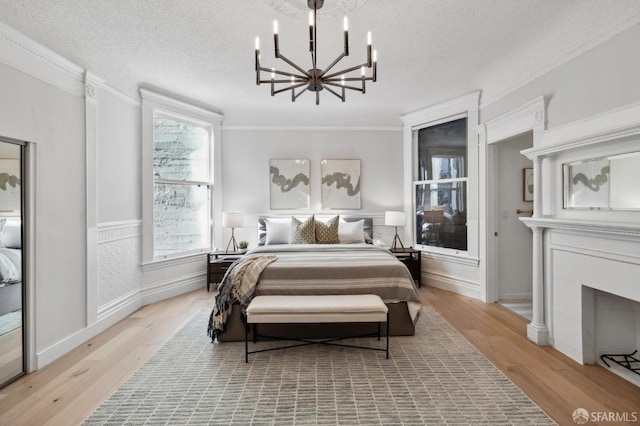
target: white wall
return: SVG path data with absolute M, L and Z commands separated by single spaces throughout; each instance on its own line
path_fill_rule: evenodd
M 97 108 L 97 117 L 98 137 L 96 155 L 97 159 L 98 223 L 104 223 L 115 222 L 141 218 L 141 179 L 139 167 L 141 163 L 140 120 L 140 106 L 115 95 L 109 91 L 99 88 L 97 94 L 98 103 Z
M 251 216 L 246 219 L 246 228 L 236 230 L 236 238 L 255 244 L 257 237 L 257 228 L 252 216 L 261 214 L 313 213 L 330 215 L 336 213 L 356 215 L 384 215 L 385 210 L 401 210 L 403 205 L 402 130 L 376 130 L 312 129 L 308 130 L 290 129 L 236 129 L 223 127 L 222 136 L 223 198 L 223 211 L 239 211 Z M 269 159 L 282 159 L 287 158 L 305 158 L 310 160 L 310 210 L 288 211 L 270 210 L 269 195 Z M 361 210 L 322 210 L 320 163 L 321 159 L 361 159 Z M 374 232 L 380 232 L 389 244 L 393 236 L 392 230 L 382 226 L 383 219 L 379 218 L 374 221 Z M 224 242 L 230 237 L 225 229 Z
M 523 202 L 523 189 L 522 174 L 523 168 L 532 168 L 532 162 L 519 152 L 524 149 L 531 148 L 533 142 L 531 133 L 527 133 L 497 144 L 497 169 L 496 174 L 498 206 L 498 253 L 497 260 L 498 296 L 500 300 L 530 299 L 532 294 L 532 234 L 530 229 L 520 221 L 516 210 L 533 210 L 533 202 Z M 531 214 L 523 214 L 522 216 L 531 216 Z
M 35 344 L 37 353 L 85 327 L 86 309 L 85 271 L 86 267 L 85 215 L 84 102 L 81 95 L 62 90 L 0 62 L 0 135 L 35 142 L 36 186 L 35 193 L 35 220 L 37 227 L 34 240 L 37 259 L 35 308 L 37 312 Z M 77 91 L 82 94 L 79 82 Z
M 637 81 L 640 70 L 640 55 L 633 54 L 640 39 L 640 23 L 599 45 L 489 105 L 481 105 L 481 122 L 487 121 L 516 108 L 540 96 L 544 96 L 548 99 L 547 118 L 547 128 L 552 128 L 607 111 L 640 100 L 640 86 Z

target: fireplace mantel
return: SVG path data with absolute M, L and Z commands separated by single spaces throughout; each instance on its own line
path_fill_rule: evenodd
M 519 218 L 528 228 L 545 228 L 586 232 L 600 234 L 609 234 L 613 236 L 623 236 L 636 238 L 640 238 L 640 223 L 600 221 L 559 218 L 548 216 L 534 217 Z

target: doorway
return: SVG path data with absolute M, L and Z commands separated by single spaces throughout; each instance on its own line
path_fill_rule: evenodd
M 530 217 L 533 213 L 532 189 L 526 179 L 531 176 L 532 162 L 519 151 L 533 147 L 533 132 L 528 132 L 496 143 L 495 160 L 495 215 L 495 228 L 497 236 L 495 275 L 497 292 L 497 303 L 530 321 L 533 315 L 532 304 L 533 282 L 532 274 L 533 244 L 533 236 L 531 230 L 518 219 L 522 217 Z
M 24 288 L 23 277 L 24 265 L 22 253 L 23 231 L 23 145 L 16 141 L 0 137 L 0 387 L 10 382 L 25 372 L 25 362 L 24 349 L 25 335 Z

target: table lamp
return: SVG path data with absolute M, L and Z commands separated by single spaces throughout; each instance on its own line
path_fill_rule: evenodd
M 397 226 L 406 226 L 406 212 L 402 211 L 385 211 L 385 226 L 395 226 L 395 235 L 391 246 L 391 250 L 396 250 L 398 242 L 403 249 L 405 249 L 398 235 L 397 230 Z
M 222 227 L 231 228 L 231 237 L 224 252 L 229 253 L 229 247 L 231 244 L 232 251 L 238 251 L 236 240 L 234 234 L 234 229 L 244 226 L 244 218 L 242 213 L 234 212 L 222 212 Z

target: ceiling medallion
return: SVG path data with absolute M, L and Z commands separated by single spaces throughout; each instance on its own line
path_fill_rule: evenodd
M 274 10 L 287 16 L 294 17 L 305 18 L 308 13 L 308 9 L 301 0 L 267 0 L 267 2 Z M 343 16 L 356 10 L 363 6 L 368 0 L 332 0 L 329 5 L 324 6 L 322 15 L 332 17 Z
M 311 55 L 312 68 L 307 70 L 297 65 L 283 55 L 279 49 L 278 21 L 273 21 L 275 58 L 282 60 L 293 68 L 296 72 L 282 71 L 261 66 L 259 38 L 255 39 L 255 60 L 256 82 L 257 86 L 263 83 L 271 84 L 271 96 L 290 90 L 292 103 L 303 93 L 307 91 L 315 92 L 315 103 L 319 106 L 319 96 L 321 91 L 326 90 L 340 99 L 344 103 L 346 96 L 346 89 L 358 91 L 364 94 L 366 90 L 366 81 L 377 82 L 377 51 L 372 51 L 371 38 L 371 32 L 367 33 L 367 58 L 365 63 L 338 71 L 328 72 L 345 57 L 349 55 L 348 28 L 348 21 L 345 15 L 344 20 L 344 41 L 343 52 L 329 65 L 324 70 L 317 67 L 317 10 L 323 7 L 324 0 L 307 0 L 308 7 L 312 10 L 309 13 L 309 51 Z M 270 73 L 270 79 L 263 79 L 262 72 Z M 366 75 L 366 69 L 372 69 L 371 76 Z M 356 77 L 352 73 L 360 70 L 360 76 Z M 276 79 L 276 75 L 286 77 Z M 358 86 L 348 84 L 358 82 Z

